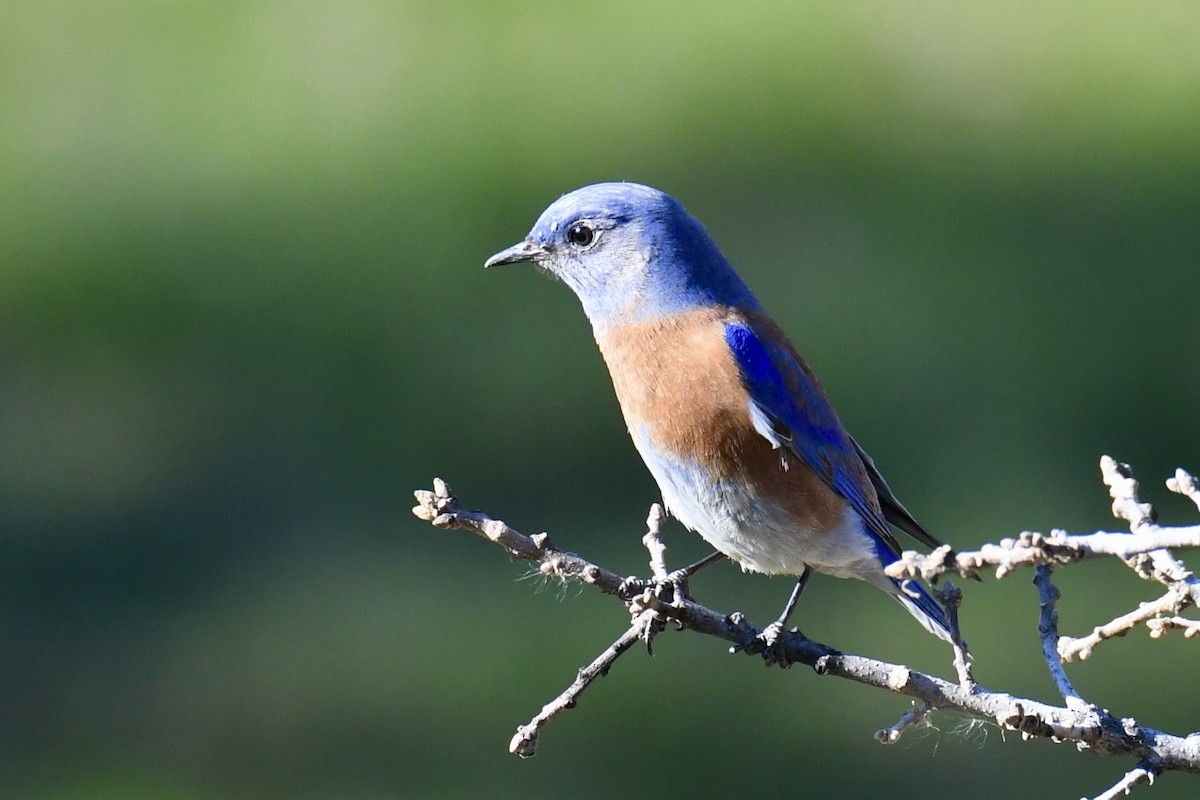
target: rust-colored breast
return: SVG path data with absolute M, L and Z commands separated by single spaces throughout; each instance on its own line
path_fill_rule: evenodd
M 722 473 L 744 459 L 748 433 L 755 435 L 750 422 L 746 393 L 724 337 L 724 325 L 733 312 L 722 308 L 707 308 L 627 325 L 597 335 L 597 340 L 607 364 L 629 429 L 641 428 L 651 437 L 656 446 L 675 455 L 712 466 Z
M 707 308 L 617 327 L 597 334 L 597 341 L 607 363 L 630 432 L 640 429 L 657 449 L 679 460 L 701 465 L 715 481 L 740 481 L 753 488 L 750 494 L 773 503 L 800 528 L 816 533 L 833 528 L 845 512 L 846 503 L 824 480 L 787 449 L 776 449 L 754 429 L 749 412 L 750 399 L 725 336 L 726 323 L 746 321 L 740 312 L 726 308 Z

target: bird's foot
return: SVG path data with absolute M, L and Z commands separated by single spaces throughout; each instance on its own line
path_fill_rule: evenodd
M 655 577 L 647 578 L 628 577 L 617 588 L 617 595 L 625 602 L 631 614 L 643 627 L 642 638 L 651 651 L 653 638 L 665 627 L 668 620 L 673 619 L 682 629 L 682 624 L 674 612 L 690 601 L 689 580 L 697 572 L 725 558 L 720 552 L 714 553 L 689 566 L 666 573 L 660 549 L 650 561 Z
M 691 574 L 687 569 L 679 569 L 659 578 L 644 578 L 630 577 L 625 579 L 618 588 L 617 595 L 629 602 L 639 602 L 644 607 L 655 601 L 668 605 L 676 605 L 685 599 L 690 599 L 688 581 Z
M 784 669 L 788 668 L 792 665 L 792 661 L 787 654 L 786 642 L 788 632 L 799 633 L 797 629 L 787 630 L 785 620 L 777 620 L 764 628 L 756 637 L 743 645 L 732 648 L 733 652 L 741 651 L 749 655 L 761 654 L 766 667 L 777 665 Z
M 680 569 L 658 578 L 647 579 L 630 577 L 625 579 L 618 589 L 618 596 L 624 599 L 635 622 L 641 617 L 642 632 L 641 637 L 652 655 L 652 643 L 657 634 L 665 629 L 668 620 L 673 617 L 671 609 L 680 607 L 686 600 L 690 600 L 688 585 L 689 571 Z

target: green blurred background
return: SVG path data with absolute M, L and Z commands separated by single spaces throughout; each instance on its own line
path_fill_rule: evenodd
M 626 625 L 620 607 L 590 592 L 543 584 L 470 535 L 439 533 L 410 517 L 411 491 L 445 476 L 465 502 L 626 573 L 645 572 L 641 521 L 657 492 L 628 441 L 585 319 L 568 290 L 524 268 L 482 272 L 485 257 L 522 237 L 546 203 L 587 182 L 628 178 L 667 189 L 697 215 L 817 369 L 845 420 L 912 510 L 933 530 L 962 548 L 1028 530 L 1113 528 L 1096 464 L 1102 453 L 1132 462 L 1166 523 L 1194 522 L 1196 512 L 1161 486 L 1176 465 L 1199 469 L 1200 9 L 1194 2 L 1126 3 L 390 3 L 2 3 L 0 42 L 0 795 L 27 798 L 548 798 L 781 796 L 1043 798 L 1097 794 L 1131 766 L 942 715 L 892 749 L 870 739 L 907 707 L 901 698 L 802 671 L 770 671 L 700 636 L 664 634 L 652 659 L 635 651 L 548 731 L 536 760 L 507 755 L 508 737 Z M 1195 644 L 1134 633 L 1069 671 L 1090 700 L 1177 734 L 1200 728 Z M 967 587 L 964 622 L 984 685 L 1054 700 L 1038 646 L 1036 593 L 1027 574 Z M 819 578 L 800 609 L 806 633 L 834 645 L 952 675 L 945 650 L 884 596 L 862 585 Z M 1121 567 L 1097 562 L 1061 572 L 1063 632 L 1078 634 L 1157 593 Z M 779 609 L 790 584 L 719 566 L 693 586 L 701 601 L 766 622 Z M 1145 797 L 1196 797 L 1198 778 L 1167 774 Z M 696 538 L 672 526 L 669 557 L 679 565 L 706 552 Z

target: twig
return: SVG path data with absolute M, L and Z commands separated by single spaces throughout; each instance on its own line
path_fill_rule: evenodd
M 1155 530 L 1156 512 L 1150 504 L 1141 502 L 1138 495 L 1139 486 L 1129 465 L 1105 456 L 1101 458 L 1101 471 L 1104 482 L 1108 487 L 1113 500 L 1112 511 L 1115 517 L 1129 522 L 1131 532 L 1135 535 L 1144 530 Z M 1169 551 L 1169 544 L 1161 548 L 1123 559 L 1141 577 L 1157 581 L 1169 586 L 1195 577 Z M 1200 601 L 1200 582 L 1194 587 L 1197 591 L 1194 601 Z
M 1100 795 L 1096 796 L 1093 800 L 1116 800 L 1116 798 L 1129 795 L 1134 787 L 1142 783 L 1152 785 L 1158 772 L 1149 763 L 1143 762 L 1127 773 L 1112 787 Z
M 1149 629 L 1151 638 L 1160 638 L 1172 629 L 1182 630 L 1185 638 L 1192 638 L 1200 636 L 1200 620 L 1191 619 L 1178 616 L 1163 617 L 1147 620 L 1146 624 Z
M 545 705 L 529 723 L 519 726 L 509 745 L 510 752 L 523 758 L 533 757 L 536 753 L 541 729 L 551 720 L 563 711 L 575 707 L 579 697 L 596 678 L 606 675 L 616 660 L 642 638 L 644 623 L 642 619 L 636 619 L 628 630 L 586 667 L 580 669 L 574 682 L 556 698 Z M 654 612 L 648 611 L 642 616 L 651 616 Z
M 1140 502 L 1138 495 L 1139 486 L 1128 464 L 1121 463 L 1106 455 L 1101 457 L 1100 464 L 1102 478 L 1109 491 L 1113 501 L 1112 512 L 1115 517 L 1129 522 L 1131 531 L 1136 534 L 1142 529 L 1155 526 L 1157 515 L 1152 505 Z
M 1086 660 L 1100 643 L 1109 639 L 1123 636 L 1139 624 L 1144 623 L 1150 626 L 1154 619 L 1166 614 L 1177 613 L 1187 606 L 1186 595 L 1183 591 L 1172 588 L 1157 600 L 1139 604 L 1138 608 L 1111 621 L 1095 628 L 1091 634 L 1080 638 L 1063 637 L 1059 640 L 1058 651 L 1064 660 L 1070 661 L 1077 657 L 1081 660 Z
M 888 574 L 896 579 L 917 578 L 930 582 L 949 572 L 956 572 L 967 578 L 977 577 L 981 571 L 994 569 L 997 578 L 1002 578 L 1019 567 L 1033 567 L 1041 564 L 1060 565 L 1102 556 L 1111 556 L 1128 559 L 1162 549 L 1200 549 L 1200 525 L 1181 527 L 1155 527 L 1135 533 L 1101 531 L 1084 535 L 1068 535 L 1065 531 L 1055 530 L 1047 534 L 1027 531 L 1014 538 L 1006 538 L 995 544 L 985 544 L 979 550 L 956 552 L 945 546 L 926 554 L 906 550 L 899 559 L 885 568 Z
M 648 654 L 653 654 L 653 640 L 665 627 L 664 619 L 652 606 L 650 599 L 656 597 L 673 603 L 676 587 L 672 582 L 665 563 L 666 546 L 661 529 L 665 514 L 661 504 L 652 503 L 646 520 L 647 531 L 642 540 L 650 555 L 649 564 L 653 578 L 652 582 L 644 586 L 641 597 L 633 597 L 628 603 L 633 625 L 641 625 L 641 639 L 645 644 Z M 626 579 L 622 592 L 632 595 L 635 586 L 646 583 L 632 577 Z
M 1181 468 L 1177 468 L 1174 476 L 1166 481 L 1166 485 L 1169 490 L 1187 497 L 1200 509 L 1200 480 Z
M 1113 515 L 1130 523 L 1131 533 L 1102 531 L 1084 535 L 1069 535 L 1063 530 L 1053 530 L 1049 534 L 1027 531 L 1014 538 L 1003 539 L 997 544 L 986 544 L 977 551 L 956 552 L 946 545 L 926 554 L 907 551 L 885 570 L 893 578 L 918 578 L 930 582 L 948 572 L 956 572 L 967 578 L 977 577 L 980 571 L 994 569 L 998 579 L 1020 567 L 1064 564 L 1100 556 L 1116 556 L 1140 570 L 1139 574 L 1167 583 L 1195 577 L 1165 551 L 1172 549 L 1200 549 L 1200 526 L 1164 527 L 1156 525 L 1153 506 L 1139 502 L 1138 485 L 1129 466 L 1104 455 L 1101 460 L 1102 476 L 1113 497 Z M 1181 469 L 1167 486 L 1200 504 L 1200 491 L 1195 478 Z M 1200 582 L 1196 582 L 1192 591 L 1195 602 L 1200 602 Z
M 1138 625 L 1171 614 L 1177 614 L 1200 601 L 1200 580 L 1164 547 L 1123 558 L 1126 564 L 1144 579 L 1157 581 L 1167 586 L 1167 591 L 1156 600 L 1140 604 L 1138 608 L 1097 627 L 1087 636 L 1078 638 L 1064 637 L 1059 641 L 1058 650 L 1064 660 L 1070 660 L 1077 656 L 1082 660 L 1087 658 L 1102 641 L 1124 635 Z M 1106 456 L 1101 459 L 1101 474 L 1113 500 L 1112 509 L 1113 515 L 1130 523 L 1131 537 L 1155 529 L 1156 512 L 1150 504 L 1141 502 L 1138 485 L 1129 466 Z M 1194 489 L 1195 479 L 1181 469 L 1176 471 L 1174 490 L 1189 496 Z M 1159 636 L 1165 629 L 1157 628 Z
M 944 586 L 938 593 L 946 614 L 954 654 L 953 663 L 959 678 L 959 683 L 967 692 L 973 692 L 979 687 L 974 677 L 970 654 L 967 643 L 962 637 L 958 617 L 958 610 L 961 604 L 962 592 L 951 581 L 946 581 Z
M 414 515 L 443 530 L 467 529 L 505 548 L 511 558 L 535 562 L 539 572 L 546 576 L 578 580 L 607 594 L 620 595 L 625 582 L 620 576 L 568 552 L 558 550 L 550 541 L 548 534 L 543 533 L 527 536 L 516 531 L 503 522 L 479 512 L 462 509 L 447 483 L 438 477 L 433 480 L 433 491 L 417 490 L 414 494 L 419 504 L 412 509 Z
M 921 722 L 934 709 L 929 703 L 921 701 L 914 703 L 910 709 L 902 715 L 895 724 L 887 728 L 877 731 L 874 735 L 875 740 L 881 744 L 889 745 L 897 743 L 906 730 Z
M 647 532 L 643 537 L 642 542 L 651 555 L 649 563 L 654 580 L 666 580 L 668 576 L 665 560 L 666 546 L 662 536 L 662 525 L 665 515 L 663 508 L 659 503 L 652 503 L 646 522 L 647 526 Z
M 1041 565 L 1036 568 L 1034 582 L 1039 591 L 1040 608 L 1039 627 L 1044 655 L 1052 678 L 1067 707 L 1079 710 L 1087 709 L 1089 705 L 1078 693 L 1067 676 L 1062 662 L 1061 649 L 1057 626 L 1058 614 L 1056 605 L 1061 595 L 1057 588 L 1051 581 L 1051 568 L 1045 565 Z

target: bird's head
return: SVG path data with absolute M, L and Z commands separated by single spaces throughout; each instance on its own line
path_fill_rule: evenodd
M 521 262 L 535 263 L 564 282 L 576 293 L 595 329 L 609 326 L 710 305 L 758 306 L 756 301 L 700 224 L 672 197 L 656 189 L 633 183 L 603 183 L 587 186 L 562 196 L 544 211 L 524 241 L 489 258 L 485 267 Z

